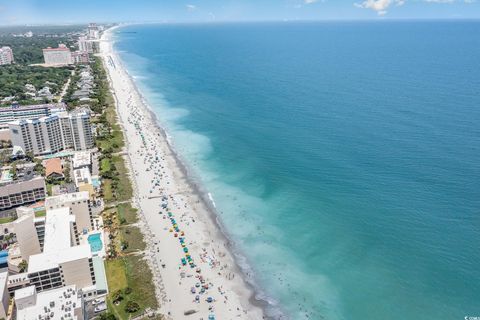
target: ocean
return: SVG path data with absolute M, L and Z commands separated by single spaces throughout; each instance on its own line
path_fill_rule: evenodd
M 210 194 L 222 224 L 243 259 L 238 259 L 257 287 L 257 298 L 268 301 L 270 315 L 293 319 L 407 319 L 438 320 L 480 316 L 480 25 L 478 21 L 380 21 L 376 22 L 305 22 L 131 25 L 117 30 L 115 48 L 193 175 Z

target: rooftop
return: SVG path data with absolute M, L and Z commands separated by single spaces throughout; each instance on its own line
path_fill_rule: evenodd
M 45 173 L 46 177 L 50 176 L 52 173 L 56 173 L 62 175 L 63 175 L 62 163 L 60 158 L 51 158 L 53 159 L 49 159 L 44 162 L 44 166 L 46 170 Z
M 92 258 L 90 246 L 87 244 L 83 245 L 75 246 L 65 249 L 50 253 L 43 253 L 35 255 L 30 256 L 28 263 L 28 273 L 38 272 L 50 269 L 57 268 L 61 264 L 66 262 L 78 260 L 84 258 Z
M 70 227 L 71 223 L 75 222 L 75 217 L 70 214 L 70 207 L 63 207 L 57 209 L 49 210 L 47 211 L 45 229 L 44 248 L 43 253 L 49 253 L 56 252 L 60 250 L 70 248 L 71 246 L 71 236 Z
M 82 307 L 82 297 L 77 292 L 76 287 L 72 285 L 38 293 L 34 292 L 36 287 L 32 286 L 15 291 L 15 298 L 17 301 L 17 291 L 26 291 L 23 294 L 25 298 L 36 295 L 35 304 L 30 304 L 23 307 L 19 307 L 17 311 L 17 320 L 60 319 L 77 319 L 76 310 Z M 30 294 L 29 296 L 25 294 Z
M 46 198 L 45 202 L 45 206 L 47 209 L 50 208 L 54 208 L 70 202 L 88 200 L 89 196 L 88 192 L 84 191 L 82 192 L 68 193 Z
M 90 166 L 92 161 L 91 160 L 91 153 L 87 151 L 80 151 L 82 152 L 78 152 L 74 153 L 73 157 L 73 161 L 72 161 L 74 170 L 75 169 L 78 168 L 85 166 Z
M 92 181 L 90 171 L 88 167 L 82 167 L 84 168 L 76 169 L 73 172 L 73 174 L 75 183 L 77 187 L 78 187 L 83 184 L 92 184 Z

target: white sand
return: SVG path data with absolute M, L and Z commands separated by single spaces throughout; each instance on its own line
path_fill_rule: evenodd
M 173 319 L 208 319 L 209 315 L 214 314 L 216 319 L 263 319 L 263 310 L 249 301 L 253 293 L 242 278 L 226 245 L 226 239 L 213 221 L 206 205 L 188 182 L 165 138 L 157 126 L 156 122 L 135 86 L 112 47 L 111 30 L 107 30 L 100 43 L 101 56 L 104 60 L 117 103 L 117 112 L 127 140 L 127 162 L 132 172 L 135 199 L 134 204 L 138 208 L 141 220 L 140 225 L 148 244 L 146 254 L 153 270 L 161 312 Z M 186 258 L 178 237 L 168 230 L 173 227 L 166 210 L 162 209 L 161 204 L 166 202 L 180 230 L 185 232 L 185 243 L 196 266 L 193 270 L 189 265 L 181 266 L 181 258 Z M 200 283 L 199 276 L 203 277 L 208 288 L 205 293 L 199 294 L 200 288 L 196 288 L 196 294 L 191 294 L 191 288 Z M 194 310 L 198 312 L 188 316 L 183 315 L 186 310 Z M 210 304 L 206 301 L 207 297 L 212 297 L 215 301 Z M 166 196 L 168 200 L 162 202 L 162 196 Z M 194 302 L 198 294 L 200 302 Z M 202 272 L 197 272 L 198 267 Z

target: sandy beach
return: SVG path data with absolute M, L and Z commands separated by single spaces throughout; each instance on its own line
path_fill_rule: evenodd
M 147 243 L 147 257 L 153 272 L 161 312 L 171 319 L 262 319 L 265 315 L 260 307 L 251 303 L 253 291 L 243 279 L 227 246 L 227 240 L 213 219 L 208 207 L 187 179 L 186 175 L 162 131 L 158 126 L 154 117 L 113 49 L 111 34 L 113 29 L 109 29 L 103 35 L 100 45 L 101 56 L 107 70 L 116 101 L 120 124 L 123 128 L 126 140 L 126 157 L 131 173 L 134 190 L 134 204 L 139 209 L 140 225 Z M 189 310 L 194 313 L 190 315 L 184 315 Z

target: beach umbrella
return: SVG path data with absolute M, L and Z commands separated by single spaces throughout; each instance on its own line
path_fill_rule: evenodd
M 188 248 L 186 247 L 184 247 L 183 250 L 185 253 L 188 253 Z
M 213 298 L 212 297 L 208 297 L 206 301 L 209 303 L 213 302 Z

